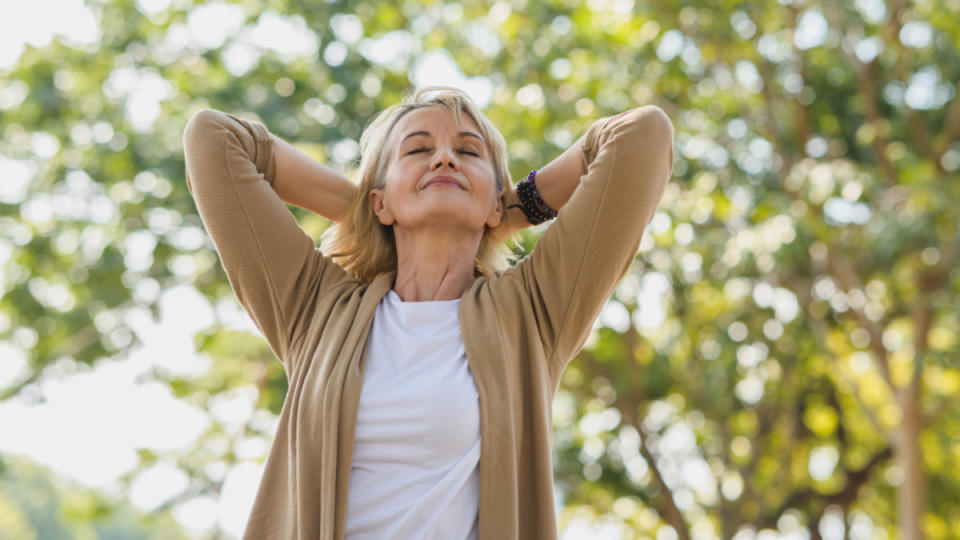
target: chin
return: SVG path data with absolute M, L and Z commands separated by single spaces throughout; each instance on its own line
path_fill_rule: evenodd
M 417 218 L 410 221 L 411 226 L 403 228 L 414 229 L 422 227 L 456 229 L 466 232 L 483 231 L 486 223 L 478 217 L 471 217 L 469 210 L 461 206 L 447 205 L 438 205 L 420 214 Z

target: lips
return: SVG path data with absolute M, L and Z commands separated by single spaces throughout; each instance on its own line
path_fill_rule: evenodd
M 436 184 L 447 185 L 458 188 L 463 189 L 459 181 L 457 181 L 454 177 L 446 175 L 440 175 L 429 179 L 425 185 L 424 184 L 424 189 Z

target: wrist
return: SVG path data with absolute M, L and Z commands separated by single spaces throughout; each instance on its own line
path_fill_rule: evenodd
M 557 216 L 557 211 L 548 206 L 539 193 L 535 181 L 537 170 L 533 169 L 526 178 L 518 183 L 516 187 L 516 193 L 520 203 L 512 206 L 521 210 L 530 224 L 537 225 L 550 220 Z

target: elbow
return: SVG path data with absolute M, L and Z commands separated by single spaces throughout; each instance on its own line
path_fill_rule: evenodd
M 193 114 L 184 127 L 182 138 L 182 143 L 185 165 L 185 180 L 190 195 L 195 195 L 195 183 L 197 182 L 198 172 L 202 170 L 204 160 L 216 151 L 217 130 L 221 130 L 224 113 L 211 108 L 205 108 Z
M 674 154 L 674 127 L 669 117 L 660 107 L 653 105 L 647 105 L 628 111 L 628 119 L 626 132 L 631 133 L 633 147 L 646 153 L 650 164 L 658 171 L 662 172 L 664 182 L 672 174 Z
M 672 122 L 662 109 L 654 105 L 645 105 L 621 113 L 606 119 L 599 135 L 600 144 L 612 145 L 627 152 L 636 158 L 665 183 L 672 172 L 674 152 L 674 130 Z
M 183 137 L 184 148 L 189 148 L 199 139 L 203 139 L 205 134 L 211 133 L 210 131 L 223 123 L 224 113 L 215 109 L 209 108 L 204 108 L 191 116 L 184 128 Z
M 648 116 L 648 129 L 658 138 L 661 145 L 667 147 L 672 152 L 674 136 L 674 127 L 668 115 L 659 107 L 652 105 L 644 106 L 646 116 Z
M 229 113 L 210 108 L 205 108 L 193 114 L 185 126 L 183 134 L 183 145 L 185 153 L 193 152 L 199 154 L 207 153 L 217 150 L 222 150 L 225 143 L 228 139 L 237 144 L 249 160 L 254 160 L 257 154 L 257 131 L 254 124 L 241 119 Z M 261 131 L 266 132 L 265 128 L 260 124 Z
M 667 139 L 672 141 L 673 135 L 673 125 L 667 114 L 659 107 L 655 105 L 646 105 L 632 110 L 637 121 L 643 123 L 650 130 Z

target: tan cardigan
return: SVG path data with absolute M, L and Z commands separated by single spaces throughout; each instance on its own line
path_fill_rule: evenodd
M 275 167 L 269 133 L 263 124 L 209 108 L 192 116 L 184 131 L 186 182 L 235 293 L 283 365 L 289 384 L 274 441 L 244 534 L 244 539 L 343 539 L 356 417 L 362 382 L 365 341 L 378 303 L 394 283 L 395 272 L 381 275 L 368 284 L 356 279 L 323 254 L 272 189 Z M 459 313 L 465 349 L 479 396 L 482 447 L 479 468 L 479 540 L 552 539 L 557 537 L 551 455 L 552 424 L 551 403 L 564 368 L 583 345 L 598 314 L 637 253 L 642 233 L 653 215 L 671 171 L 673 128 L 668 118 L 656 107 L 643 107 L 596 121 L 587 131 L 582 152 L 587 171 L 576 190 L 529 256 L 494 278 L 477 278 L 461 297 Z M 518 200 L 511 188 L 508 203 Z

